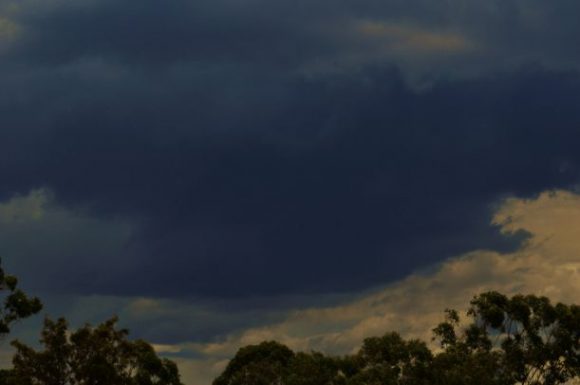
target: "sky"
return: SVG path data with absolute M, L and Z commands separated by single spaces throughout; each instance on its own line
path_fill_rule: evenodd
M 116 313 L 135 338 L 145 338 L 179 364 L 186 385 L 208 385 L 240 346 L 275 338 L 298 350 L 318 349 L 333 354 L 349 353 L 365 338 L 392 330 L 426 338 L 446 307 L 464 308 L 473 295 L 488 289 L 546 295 L 570 303 L 580 296 L 580 243 L 575 235 L 580 229 L 580 33 L 578 1 L 500 0 L 292 0 L 0 0 L 0 253 L 5 268 L 20 277 L 22 287 L 44 299 L 43 315 L 68 317 L 73 325 L 101 322 Z M 41 316 L 18 325 L 12 336 L 31 342 L 38 338 Z M 0 347 L 2 362 L 9 364 L 10 350 L 5 341 Z

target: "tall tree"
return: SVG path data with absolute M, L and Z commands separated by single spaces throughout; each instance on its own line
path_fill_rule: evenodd
M 14 368 L 8 383 L 16 385 L 181 385 L 177 366 L 172 361 L 158 357 L 151 345 L 142 340 L 129 341 L 127 329 L 116 329 L 117 318 L 113 318 L 95 327 L 87 325 L 73 332 L 69 332 L 66 320 L 62 318 L 55 321 L 46 318 L 40 342 L 44 347 L 44 351 L 38 351 L 18 341 L 12 343 L 17 350 L 13 360 Z
M 447 310 L 448 319 L 433 330 L 435 334 L 440 340 L 445 352 L 438 357 L 440 363 L 445 360 L 457 363 L 453 366 L 456 371 L 465 365 L 464 370 L 476 376 L 479 368 L 483 377 L 491 384 L 516 384 L 529 385 L 540 384 L 549 385 L 560 384 L 580 375 L 580 305 L 551 304 L 549 298 L 530 295 L 517 295 L 510 298 L 497 292 L 487 292 L 475 297 L 472 301 L 468 314 L 472 319 L 472 323 L 466 328 L 460 329 L 457 311 Z
M 446 310 L 445 322 L 441 323 L 433 330 L 435 339 L 439 339 L 441 346 L 444 350 L 435 356 L 431 368 L 435 385 L 463 385 L 467 384 L 490 385 L 512 385 L 502 366 L 502 361 L 500 352 L 493 350 L 491 341 L 472 324 L 463 330 L 460 326 L 460 318 L 458 312 L 454 310 Z

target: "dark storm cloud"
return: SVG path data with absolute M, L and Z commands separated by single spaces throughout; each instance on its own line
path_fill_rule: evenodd
M 238 61 L 295 62 L 323 47 L 306 31 L 315 21 L 320 12 L 313 16 L 295 11 L 286 12 L 289 6 L 264 2 L 249 2 L 245 3 L 223 0 L 213 2 L 203 1 L 181 1 L 161 2 L 154 0 L 147 0 L 139 2 L 102 0 L 72 4 L 56 2 L 54 6 L 39 12 L 35 6 L 21 10 L 14 18 L 26 29 L 21 39 L 14 47 L 14 53 L 44 64 L 57 64 L 76 60 L 83 57 L 105 57 L 139 66 L 147 66 L 186 61 L 216 62 L 232 60 Z M 304 29 L 300 27 L 301 22 L 306 24 Z
M 285 106 L 269 118 L 259 117 L 248 134 L 239 128 L 221 134 L 181 136 L 154 119 L 157 112 L 146 111 L 134 116 L 101 104 L 85 110 L 77 108 L 51 130 L 50 138 L 33 167 L 65 203 L 91 203 L 96 212 L 140 218 L 146 228 L 137 247 L 141 260 L 129 281 L 110 272 L 113 282 L 98 290 L 183 294 L 231 295 L 302 290 L 335 290 L 359 288 L 383 282 L 456 253 L 479 247 L 507 247 L 488 225 L 488 203 L 506 193 L 530 194 L 543 189 L 576 182 L 576 124 L 580 119 L 574 101 L 580 98 L 577 74 L 559 75 L 536 71 L 447 84 L 419 94 L 406 88 L 396 71 L 364 72 L 348 79 L 302 82 L 292 86 L 278 85 L 280 93 L 287 92 Z M 161 108 L 174 109 L 176 100 L 165 100 Z
M 330 68 L 347 65 L 389 61 L 427 69 L 440 61 L 437 70 L 449 73 L 466 70 L 465 65 L 479 69 L 494 66 L 517 65 L 525 59 L 577 66 L 577 24 L 575 18 L 580 6 L 574 1 L 553 2 L 512 0 L 482 2 L 478 0 L 437 2 L 419 0 L 411 1 L 329 1 L 323 0 L 273 1 L 255 0 L 242 2 L 229 0 L 201 1 L 178 0 L 162 2 L 158 0 L 130 1 L 97 0 L 73 2 L 58 0 L 48 0 L 42 3 L 31 1 L 9 2 L 4 13 L 20 27 L 20 36 L 10 49 L 10 61 L 52 65 L 76 61 L 82 58 L 95 57 L 146 67 L 188 62 L 211 64 L 223 63 L 258 66 L 263 70 Z M 468 54 L 452 57 L 444 50 L 433 58 L 420 57 L 424 64 L 411 63 L 423 49 L 449 48 L 441 38 L 464 39 Z M 378 35 L 360 28 L 361 23 L 388 27 Z
M 28 3 L 5 13 L 20 29 L 2 55 L 0 107 L 2 118 L 0 173 L 3 177 L 2 198 L 43 186 L 53 191 L 59 204 L 71 209 L 83 207 L 102 222 L 119 218 L 135 223 L 138 231 L 123 252 L 136 263 L 130 269 L 94 264 L 99 280 L 71 284 L 66 290 L 108 294 L 231 296 L 362 289 L 381 284 L 456 254 L 484 246 L 506 251 L 518 241 L 504 239 L 488 225 L 492 202 L 507 194 L 530 195 L 549 188 L 573 185 L 578 179 L 580 74 L 562 70 L 574 57 L 564 40 L 551 41 L 576 25 L 564 15 L 578 6 L 512 2 L 454 3 L 444 7 L 431 2 L 261 2 L 146 2 L 106 1 Z M 411 71 L 435 65 L 448 48 L 455 52 L 446 71 L 433 75 L 438 80 L 471 65 L 479 75 L 468 78 L 432 81 L 431 87 L 418 91 L 408 85 L 406 63 L 418 53 L 422 63 Z M 338 65 L 357 55 L 356 66 L 329 73 L 320 70 L 338 60 Z M 481 73 L 483 67 L 510 52 L 496 67 L 512 68 L 499 73 Z M 562 23 L 549 29 L 542 9 L 561 15 Z M 537 36 L 537 50 L 520 46 L 516 36 Z M 72 271 L 63 264 L 63 275 Z

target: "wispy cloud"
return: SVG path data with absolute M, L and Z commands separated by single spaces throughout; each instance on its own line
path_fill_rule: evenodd
M 459 33 L 448 32 L 402 23 L 371 21 L 356 21 L 354 30 L 362 39 L 369 40 L 381 49 L 396 51 L 413 55 L 446 54 L 458 53 L 474 49 L 475 43 Z

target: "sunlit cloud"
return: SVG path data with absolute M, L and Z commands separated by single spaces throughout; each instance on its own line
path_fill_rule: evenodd
M 178 345 L 158 344 L 152 344 L 152 346 L 157 353 L 161 354 L 174 353 L 178 353 L 182 351 L 181 347 Z
M 224 364 L 241 346 L 258 343 L 264 340 L 276 339 L 296 350 L 319 350 L 330 353 L 341 354 L 354 352 L 365 337 L 382 334 L 390 330 L 396 330 L 408 337 L 418 337 L 430 341 L 432 327 L 442 319 L 442 310 L 449 307 L 463 310 L 474 294 L 489 290 L 497 290 L 507 294 L 528 293 L 547 296 L 556 301 L 571 303 L 576 302 L 580 291 L 580 243 L 574 235 L 580 230 L 580 196 L 566 191 L 545 192 L 534 199 L 508 199 L 500 205 L 493 220 L 506 233 L 521 230 L 531 232 L 531 237 L 517 252 L 506 254 L 483 250 L 478 250 L 444 262 L 432 273 L 416 274 L 345 305 L 327 308 L 300 309 L 293 312 L 282 322 L 263 327 L 249 329 L 231 336 L 226 341 L 206 344 L 186 343 L 163 349 L 200 354 L 206 358 L 182 359 L 182 366 L 186 367 L 187 384 L 206 385 L 223 369 Z

